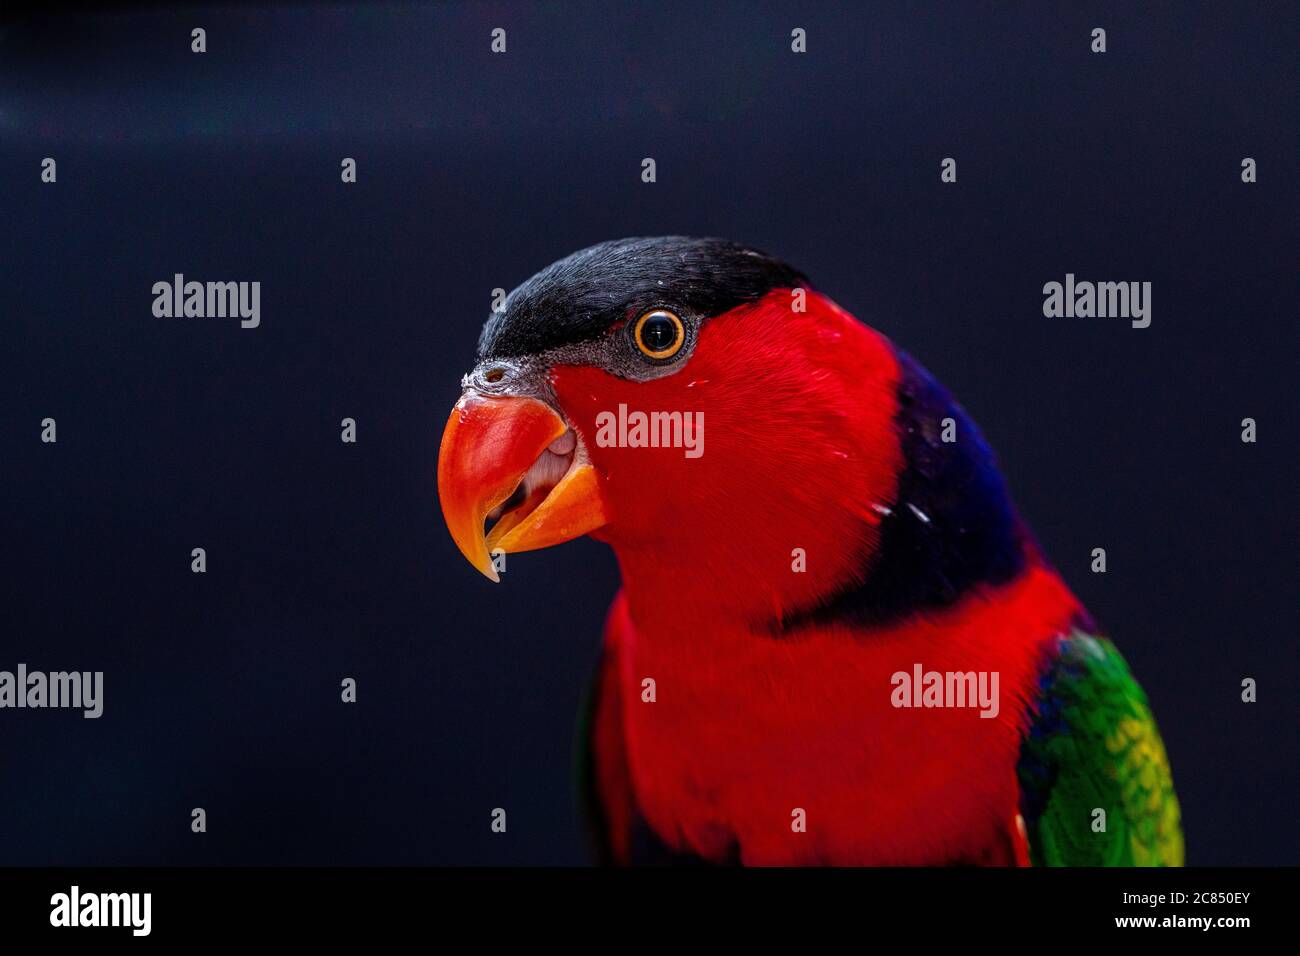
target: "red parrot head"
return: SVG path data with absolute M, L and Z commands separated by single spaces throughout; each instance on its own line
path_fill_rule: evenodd
M 780 616 L 860 581 L 896 499 L 904 452 L 895 420 L 899 407 L 900 360 L 890 344 L 812 288 L 802 274 L 769 256 L 724 240 L 668 237 L 618 240 L 593 246 L 550 265 L 514 290 L 482 330 L 477 366 L 467 375 L 442 439 L 438 470 L 440 503 L 452 537 L 469 562 L 496 581 L 491 553 L 542 549 L 588 533 L 614 546 L 633 605 L 671 602 L 747 616 Z

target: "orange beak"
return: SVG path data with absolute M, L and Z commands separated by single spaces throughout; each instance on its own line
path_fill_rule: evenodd
M 606 524 L 607 515 L 597 476 L 575 435 L 569 435 L 566 423 L 544 402 L 528 397 L 485 397 L 472 391 L 464 393 L 453 409 L 442 438 L 438 466 L 438 489 L 443 515 L 454 542 L 472 565 L 494 582 L 499 580 L 491 555 L 540 549 L 578 537 Z M 491 532 L 485 535 L 484 523 L 490 517 L 499 517 Z

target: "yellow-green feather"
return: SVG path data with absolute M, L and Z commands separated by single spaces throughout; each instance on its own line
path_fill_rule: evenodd
M 1018 773 L 1033 865 L 1080 866 L 1181 866 L 1184 858 L 1179 806 L 1174 792 L 1168 760 L 1146 698 L 1120 654 L 1108 640 L 1077 631 L 1059 642 L 1057 655 L 1043 678 L 1035 722 L 1023 745 Z

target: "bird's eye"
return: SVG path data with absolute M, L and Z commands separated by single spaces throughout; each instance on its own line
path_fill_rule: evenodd
M 675 313 L 662 309 L 656 309 L 642 315 L 635 324 L 633 332 L 634 340 L 638 348 L 645 357 L 659 361 L 671 358 L 682 348 L 686 338 L 684 323 Z

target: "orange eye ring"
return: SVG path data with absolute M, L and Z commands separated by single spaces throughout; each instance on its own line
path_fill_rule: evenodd
M 637 347 L 645 357 L 659 361 L 670 359 L 680 351 L 686 340 L 686 330 L 683 322 L 676 314 L 665 309 L 654 309 L 642 315 L 635 324 L 633 331 L 633 339 Z M 672 335 L 671 341 L 666 340 L 665 331 Z

